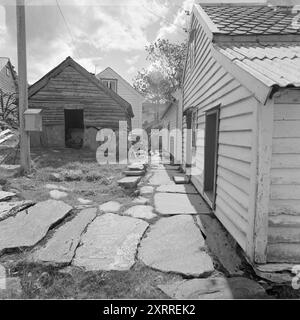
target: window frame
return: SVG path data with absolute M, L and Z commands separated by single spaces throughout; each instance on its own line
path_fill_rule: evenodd
M 115 92 L 116 94 L 118 91 L 118 81 L 117 79 L 109 78 L 101 78 L 102 83 L 109 89 Z M 115 90 L 112 89 L 111 83 L 114 83 L 115 85 Z

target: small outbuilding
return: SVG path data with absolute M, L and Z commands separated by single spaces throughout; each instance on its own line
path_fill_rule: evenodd
M 126 121 L 128 130 L 131 130 L 131 118 L 134 116 L 131 105 L 112 90 L 108 88 L 92 74 L 73 60 L 70 56 L 60 64 L 35 83 L 29 89 L 29 108 L 33 108 L 42 109 L 42 132 L 31 132 L 31 145 L 35 147 L 76 147 L 74 148 L 87 147 L 93 149 L 97 149 L 96 135 L 98 130 L 106 128 L 113 129 L 117 134 L 119 127 L 119 121 Z
M 191 176 L 191 180 L 199 192 L 204 197 L 216 216 L 241 247 L 250 261 L 260 264 L 271 263 L 300 263 L 300 30 L 296 17 L 297 12 L 290 6 L 272 7 L 265 5 L 236 5 L 205 4 L 194 6 L 192 15 L 188 54 L 183 78 L 183 127 L 191 130 L 185 130 L 183 148 L 184 168 Z
M 181 92 L 178 88 L 178 90 L 172 94 L 173 98 L 169 103 L 165 111 L 161 114 L 160 127 L 168 130 L 168 141 L 167 150 L 170 154 L 171 159 L 173 163 L 177 164 L 182 162 L 182 109 Z

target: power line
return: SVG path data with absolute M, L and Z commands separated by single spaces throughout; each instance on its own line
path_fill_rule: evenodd
M 142 5 L 146 10 L 159 18 L 163 19 L 166 22 L 171 25 L 173 25 L 183 30 L 185 35 L 186 31 L 186 29 L 181 26 L 182 25 L 176 24 L 173 22 L 171 22 L 164 17 L 161 16 L 156 13 L 148 8 L 146 6 Z M 183 33 L 181 30 L 180 31 Z
M 58 1 L 59 0 L 56 0 L 56 4 L 61 15 L 66 27 L 68 31 L 74 46 L 74 50 L 75 50 L 77 55 L 79 59 L 81 59 L 79 54 L 76 48 L 74 35 L 73 34 L 70 28 L 64 15 L 60 5 Z

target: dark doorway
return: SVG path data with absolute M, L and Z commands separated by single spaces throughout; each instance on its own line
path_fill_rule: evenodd
M 217 166 L 218 142 L 219 118 L 219 108 L 216 108 L 206 113 L 205 136 L 205 150 L 204 181 L 204 191 L 206 195 L 211 202 L 213 208 L 215 204 L 216 190 Z
M 80 148 L 83 146 L 84 128 L 84 123 L 83 110 L 81 109 L 66 109 L 64 110 L 65 122 L 65 141 L 66 147 L 73 148 Z

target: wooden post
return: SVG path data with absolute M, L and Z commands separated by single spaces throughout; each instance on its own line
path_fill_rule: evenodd
M 258 155 L 257 164 L 258 164 L 257 181 L 256 208 L 256 213 L 254 223 L 254 261 L 258 263 L 266 263 L 267 253 L 268 229 L 269 210 L 270 192 L 270 175 L 272 156 L 272 148 L 273 126 L 274 118 L 273 114 L 274 110 L 274 103 L 273 99 L 268 99 L 267 104 L 258 106 L 258 142 L 257 151 Z
M 22 172 L 29 172 L 31 168 L 30 149 L 30 141 L 29 132 L 25 132 L 25 124 L 24 113 L 28 108 L 28 93 L 27 72 L 26 49 L 26 38 L 25 15 L 25 5 L 24 0 L 16 0 L 16 6 L 17 28 L 17 39 L 18 61 L 18 80 L 19 102 L 19 116 L 20 138 L 20 160 L 21 168 Z

